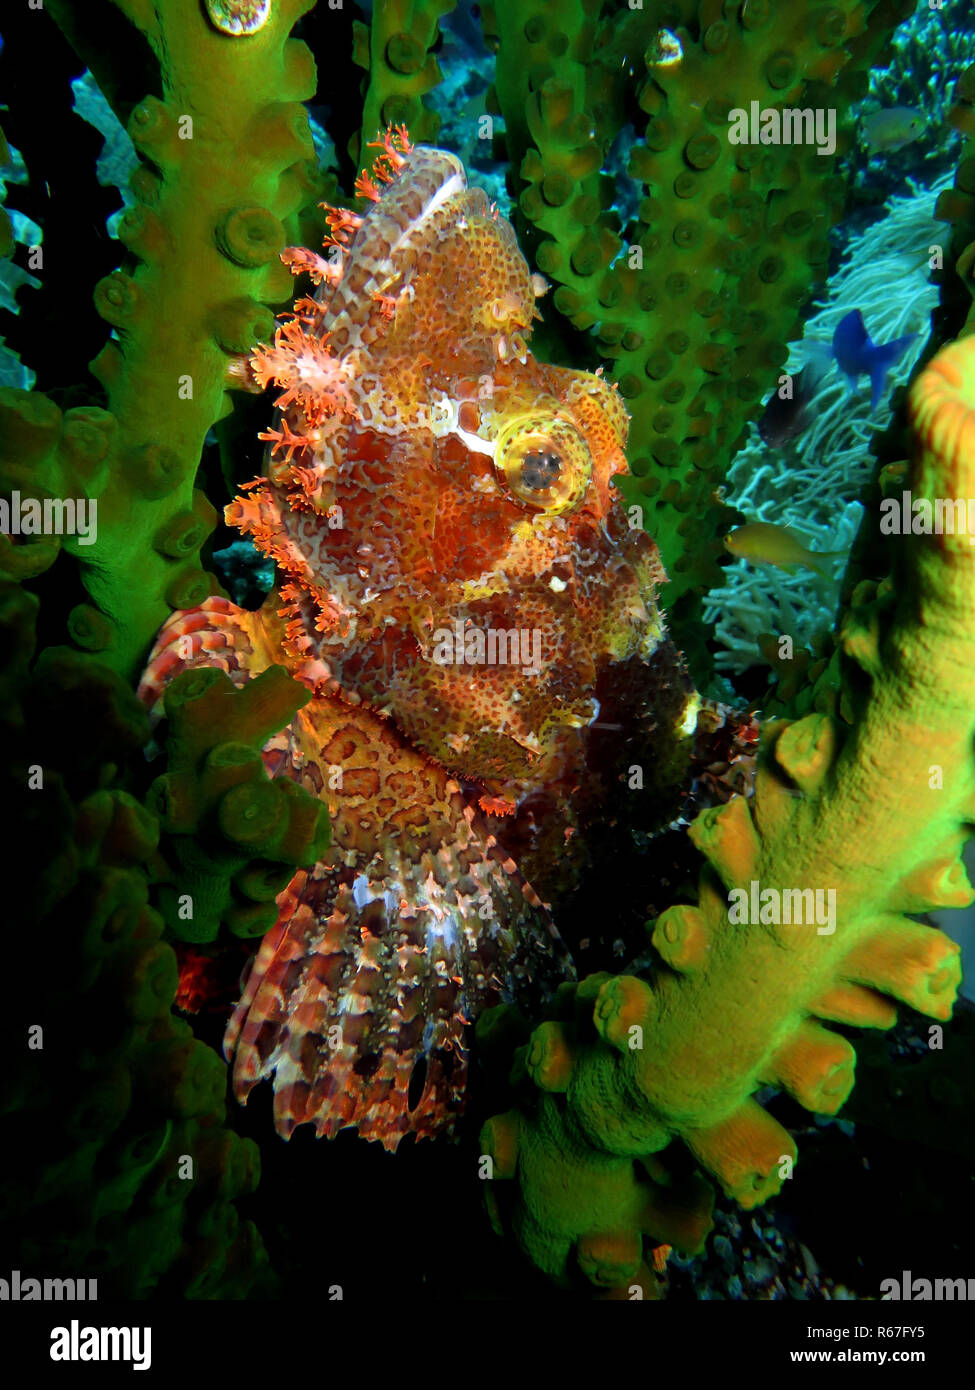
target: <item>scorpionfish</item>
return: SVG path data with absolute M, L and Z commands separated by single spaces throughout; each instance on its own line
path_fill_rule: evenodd
M 158 636 L 140 692 L 157 709 L 164 684 L 187 666 L 217 665 L 239 684 L 280 663 L 314 696 L 263 752 L 268 775 L 293 779 L 328 803 L 333 845 L 314 869 L 298 871 L 278 900 L 279 916 L 251 964 L 224 1040 L 239 1101 L 263 1078 L 273 1081 L 275 1125 L 284 1138 L 303 1122 L 329 1137 L 347 1125 L 394 1150 L 403 1136 L 450 1132 L 463 1106 L 471 1021 L 494 1002 L 536 1000 L 572 972 L 549 909 L 586 867 L 586 824 L 620 790 L 606 738 L 626 767 L 641 749 L 662 768 L 691 740 L 701 705 L 666 634 L 654 597 L 664 575 L 653 540 L 629 518 L 610 481 L 624 470 L 628 417 L 620 395 L 598 375 L 539 363 L 527 347 L 543 281 L 531 274 L 513 232 L 452 153 L 411 145 L 403 128 L 387 131 L 372 171 L 357 182 L 363 213 L 329 207 L 328 255 L 290 247 L 281 257 L 318 287 L 243 364 L 238 385 L 279 388 L 262 478 L 244 487 L 225 517 L 276 563 L 280 583 L 257 612 L 216 597 L 171 617 Z

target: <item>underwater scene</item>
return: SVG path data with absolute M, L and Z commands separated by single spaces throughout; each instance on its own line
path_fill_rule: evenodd
M 135 1322 L 201 1301 L 442 1301 L 661 1301 L 690 1333 L 705 1302 L 802 1305 L 786 1344 L 877 1363 L 917 1349 L 934 1305 L 975 1299 L 975 955 L 972 948 L 975 786 L 975 6 L 956 0 L 7 0 L 0 22 L 0 613 L 7 933 L 0 1302 L 41 1304 L 55 1361 L 148 1358 L 135 1333 L 107 1350 L 96 1302 L 144 1301 Z M 899 1348 L 871 1329 L 900 1324 Z

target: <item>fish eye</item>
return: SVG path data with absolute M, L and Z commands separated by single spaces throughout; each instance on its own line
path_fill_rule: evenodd
M 521 416 L 509 423 L 499 436 L 495 466 L 497 475 L 509 496 L 517 505 L 554 516 L 570 511 L 582 500 L 592 474 L 592 459 L 586 440 L 572 424 L 556 415 L 539 413 Z
M 550 450 L 531 450 L 525 454 L 522 465 L 521 480 L 523 487 L 533 492 L 547 491 L 557 483 L 562 467 L 561 457 Z

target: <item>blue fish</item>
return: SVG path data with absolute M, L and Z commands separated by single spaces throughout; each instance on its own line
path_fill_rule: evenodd
M 872 385 L 871 411 L 875 411 L 886 386 L 887 374 L 917 335 L 912 333 L 882 345 L 875 344 L 869 337 L 860 310 L 853 310 L 840 321 L 833 335 L 832 348 L 837 364 L 850 383 L 851 392 L 855 390 L 861 375 L 869 374 Z

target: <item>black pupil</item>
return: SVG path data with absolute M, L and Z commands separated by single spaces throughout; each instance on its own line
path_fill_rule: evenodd
M 524 486 L 533 491 L 540 491 L 549 488 L 558 479 L 561 469 L 561 461 L 558 455 L 552 452 L 539 450 L 527 453 L 524 459 L 521 472 L 521 480 Z

